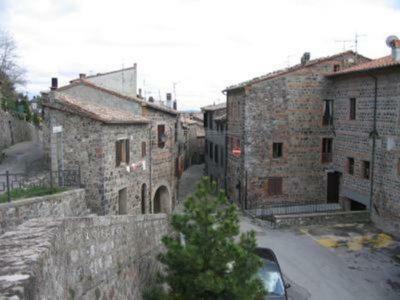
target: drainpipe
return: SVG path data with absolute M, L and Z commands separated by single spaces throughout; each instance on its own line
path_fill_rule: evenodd
M 150 195 L 149 208 L 149 212 L 150 214 L 153 213 L 152 192 L 152 138 L 151 134 L 153 125 L 150 125 L 149 134 L 149 191 Z
M 372 209 L 373 207 L 379 216 L 379 213 L 375 205 L 373 200 L 374 192 L 374 176 L 375 164 L 376 144 L 376 140 L 379 136 L 377 130 L 377 101 L 378 83 L 378 79 L 374 74 L 370 73 L 367 75 L 374 79 L 374 100 L 373 121 L 373 129 L 370 134 L 370 137 L 372 137 L 372 142 L 371 163 L 370 184 L 370 213 L 372 217 Z

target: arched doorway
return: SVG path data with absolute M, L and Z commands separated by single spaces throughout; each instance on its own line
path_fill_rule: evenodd
M 146 213 L 146 207 L 145 202 L 146 204 L 146 198 L 147 188 L 146 184 L 143 184 L 141 188 L 141 213 L 144 214 Z
M 168 189 L 164 186 L 160 186 L 157 190 L 154 197 L 154 213 L 169 213 L 170 211 L 170 197 Z

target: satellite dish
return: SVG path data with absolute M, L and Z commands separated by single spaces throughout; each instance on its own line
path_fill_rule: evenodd
M 387 46 L 391 48 L 393 47 L 393 41 L 400 39 L 396 36 L 394 35 L 390 35 L 392 36 L 387 37 L 386 42 Z

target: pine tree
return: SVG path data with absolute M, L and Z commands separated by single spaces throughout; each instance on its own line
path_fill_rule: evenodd
M 217 193 L 215 183 L 210 183 L 209 177 L 204 177 L 199 184 L 198 188 L 193 197 L 189 197 L 185 203 L 183 213 L 173 215 L 171 223 L 176 235 L 163 237 L 163 243 L 167 250 L 158 257 L 165 267 L 165 271 L 160 277 L 160 283 L 169 287 L 166 289 L 156 288 L 146 295 L 146 299 L 180 299 L 184 300 L 195 299 L 261 299 L 265 293 L 262 283 L 256 274 L 262 263 L 260 258 L 254 254 L 256 246 L 255 232 L 248 232 L 239 236 L 239 220 L 236 206 L 228 203 L 226 196 L 222 191 Z

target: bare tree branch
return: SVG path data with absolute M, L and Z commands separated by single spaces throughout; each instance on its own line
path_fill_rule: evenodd
M 26 71 L 17 64 L 18 56 L 16 51 L 17 49 L 16 44 L 14 40 L 6 31 L 0 30 L 0 77 L 3 77 L 7 79 L 13 84 L 17 84 L 21 85 L 25 84 L 25 78 L 24 78 Z

